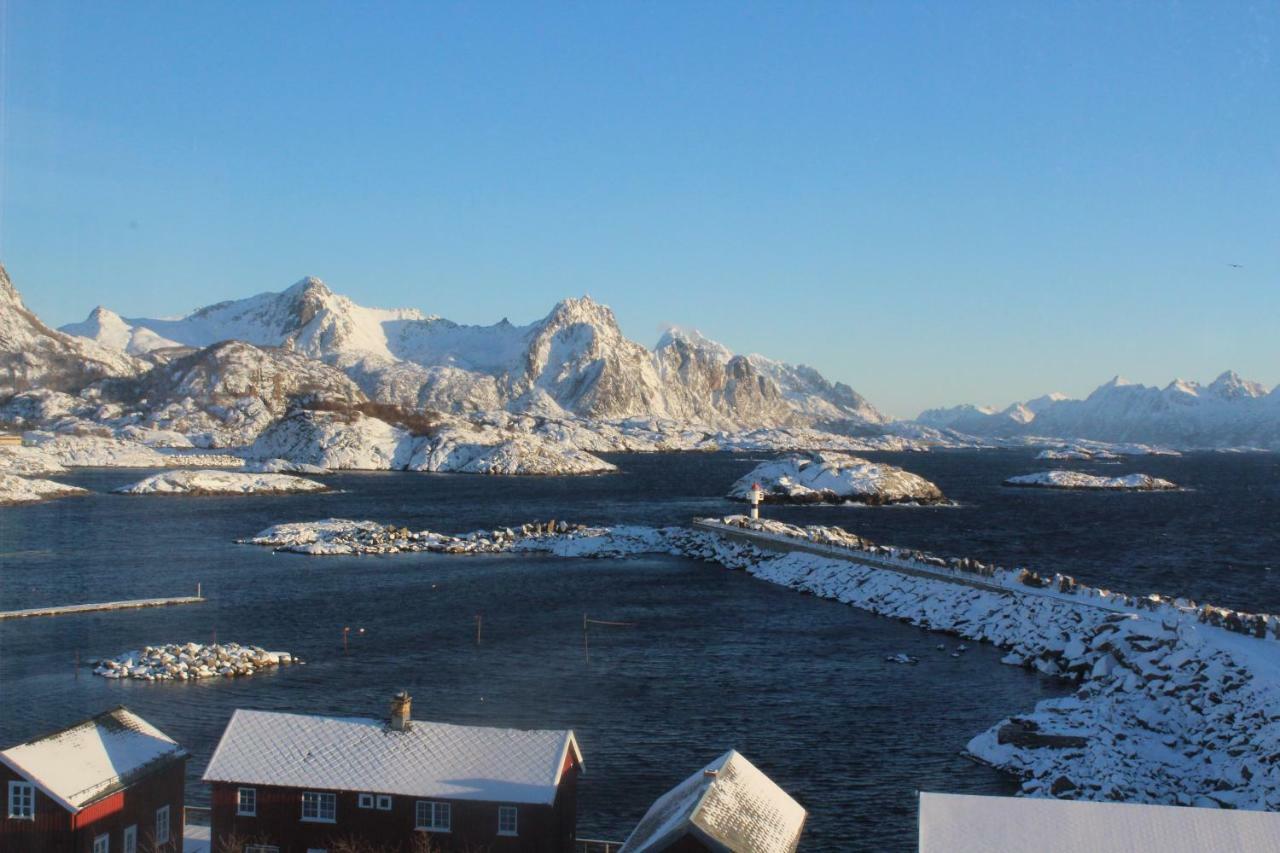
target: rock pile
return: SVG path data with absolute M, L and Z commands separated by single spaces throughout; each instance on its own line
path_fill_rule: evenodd
M 236 643 L 204 645 L 192 642 L 184 645 L 147 646 L 138 651 L 125 653 L 116 658 L 100 660 L 94 670 L 96 675 L 114 679 L 131 678 L 149 681 L 194 680 L 203 678 L 248 676 L 264 669 L 295 662 L 293 656 L 286 652 L 270 652 L 256 646 L 242 646 Z
M 477 531 L 457 536 L 426 530 L 414 531 L 402 526 L 380 524 L 375 522 L 330 519 L 323 521 L 275 525 L 240 543 L 272 547 L 279 551 L 318 555 L 369 555 L 425 552 L 459 554 L 499 553 L 515 550 L 548 550 L 548 538 L 572 538 L 585 533 L 602 534 L 601 530 L 563 521 L 531 522 L 520 526 Z

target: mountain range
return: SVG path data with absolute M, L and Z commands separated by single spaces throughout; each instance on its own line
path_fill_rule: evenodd
M 587 296 L 559 301 L 544 318 L 527 324 L 464 325 L 414 309 L 382 309 L 363 307 L 311 277 L 278 291 L 214 304 L 177 318 L 126 318 L 105 307 L 95 308 L 84 321 L 53 330 L 32 314 L 0 265 L 0 403 L 12 423 L 83 430 L 86 423 L 110 423 L 117 432 L 137 423 L 155 442 L 161 432 L 206 447 L 245 445 L 295 411 L 374 411 L 409 429 L 410 412 L 459 420 L 483 414 L 499 432 L 517 422 L 544 432 L 572 433 L 577 447 L 598 450 L 618 447 L 642 429 L 653 446 L 704 446 L 710 437 L 754 431 L 761 443 L 794 446 L 841 436 L 859 439 L 882 437 L 917 444 L 1072 440 L 1156 444 L 1181 448 L 1280 447 L 1280 393 L 1227 371 L 1208 385 L 1178 380 L 1161 389 L 1114 379 L 1079 401 L 1054 393 L 998 410 L 970 405 L 924 411 L 914 422 L 891 421 L 850 386 L 829 380 L 812 368 L 734 352 L 690 329 L 670 328 L 651 349 L 625 337 L 611 309 Z
M 740 356 L 694 332 L 670 329 L 652 350 L 623 336 L 612 310 L 588 297 L 560 301 L 544 318 L 524 326 L 504 320 L 488 326 L 463 325 L 413 309 L 384 310 L 364 307 L 334 292 L 318 279 L 308 277 L 285 290 L 207 306 L 178 319 L 126 318 L 100 306 L 84 321 L 62 327 L 61 331 L 123 356 L 163 358 L 176 347 L 202 348 L 230 340 L 279 349 L 332 366 L 349 376 L 371 400 L 404 407 L 454 413 L 499 410 L 606 420 L 652 417 L 705 425 L 714 429 L 830 425 L 869 428 L 889 420 L 846 384 L 830 382 L 811 368 L 780 363 L 757 355 Z
M 1058 394 L 1049 394 L 999 410 L 969 405 L 923 411 L 916 420 L 923 425 L 981 437 L 1006 438 L 1035 436 L 1070 440 L 1081 439 L 1115 443 L 1136 442 L 1182 448 L 1219 448 L 1250 447 L 1280 449 L 1280 385 L 1270 390 L 1229 370 L 1207 385 L 1179 379 L 1162 388 L 1133 383 L 1118 376 L 1099 387 L 1081 401 Z

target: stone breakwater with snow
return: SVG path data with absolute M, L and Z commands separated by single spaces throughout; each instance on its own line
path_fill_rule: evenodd
M 1040 702 L 1032 710 L 1004 719 L 968 742 L 967 753 L 975 759 L 1019 776 L 1028 795 L 1280 810 L 1280 616 L 1239 612 L 1156 595 L 1139 597 L 1083 585 L 1066 575 L 1045 576 L 1025 568 L 1005 568 L 965 558 L 945 559 L 920 551 L 877 545 L 837 527 L 803 527 L 733 516 L 702 520 L 700 528 L 589 528 L 557 522 L 452 537 L 365 522 L 335 521 L 275 526 L 249 542 L 310 554 L 391 553 L 401 550 L 439 550 L 452 553 L 549 552 L 564 556 L 601 556 L 665 552 L 713 561 L 775 583 L 928 628 L 1006 648 L 1005 661 L 1078 683 L 1074 695 Z
M 1010 477 L 1004 481 L 1004 485 L 1015 487 L 1086 490 L 1145 491 L 1159 491 L 1178 490 L 1178 485 L 1168 480 L 1158 478 L 1145 474 L 1137 473 L 1116 477 L 1105 477 L 1065 470 L 1054 470 Z
M 151 681 L 182 681 L 206 678 L 248 676 L 263 670 L 296 662 L 289 652 L 270 652 L 256 646 L 243 646 L 237 643 L 203 645 L 192 642 L 185 644 L 171 644 L 160 646 L 150 646 L 109 659 L 100 660 L 93 673 L 107 678 L 118 679 L 130 678 Z

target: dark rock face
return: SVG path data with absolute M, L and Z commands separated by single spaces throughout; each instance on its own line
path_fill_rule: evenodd
M 1056 749 L 1085 747 L 1089 741 L 1083 736 L 1057 734 L 1042 732 L 1034 721 L 1015 718 L 1001 726 L 997 733 L 997 743 L 1008 744 L 1021 748 L 1049 748 Z

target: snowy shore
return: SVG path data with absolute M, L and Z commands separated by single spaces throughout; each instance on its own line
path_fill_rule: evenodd
M 1015 487 L 1085 490 L 1144 491 L 1159 491 L 1176 490 L 1180 487 L 1170 481 L 1139 473 L 1115 477 L 1105 477 L 1064 470 L 1054 470 L 1010 477 L 1004 481 L 1004 485 Z
M 248 676 L 263 670 L 295 662 L 293 656 L 286 652 L 270 652 L 255 646 L 243 646 L 237 643 L 204 645 L 195 643 L 145 646 L 142 650 L 124 653 L 116 658 L 100 660 L 94 670 L 94 674 L 113 679 L 137 679 L 149 681 L 196 680 L 204 678 Z
M 115 489 L 115 493 L 133 495 L 181 495 L 200 496 L 223 495 L 273 495 L 327 491 L 329 487 L 322 483 L 298 477 L 282 474 L 179 469 L 156 474 L 135 483 Z
M 873 462 L 853 455 L 829 452 L 816 452 L 804 454 L 794 454 L 780 459 L 763 462 L 732 485 L 728 494 L 729 499 L 748 501 L 754 484 L 760 484 L 763 502 L 804 504 L 825 503 L 861 503 L 875 505 L 899 503 L 940 503 L 946 499 L 936 484 L 894 465 Z
M 87 494 L 87 490 L 45 479 L 29 478 L 0 472 L 0 506 L 33 503 L 72 495 Z
M 1157 596 L 1134 596 L 1086 586 L 1065 575 L 1044 576 L 1024 568 L 1009 568 L 876 544 L 836 527 L 803 527 L 733 516 L 701 522 L 728 535 L 684 528 L 589 528 L 557 522 L 453 537 L 366 522 L 330 521 L 271 527 L 249 542 L 312 555 L 432 550 L 452 553 L 548 552 L 566 556 L 601 556 L 664 552 L 713 561 L 761 579 L 924 627 L 994 644 L 1006 650 L 1005 662 L 1077 682 L 1077 691 L 1001 721 L 969 741 L 966 752 L 977 760 L 1019 776 L 1026 795 L 1280 810 L 1280 616 L 1246 613 Z

